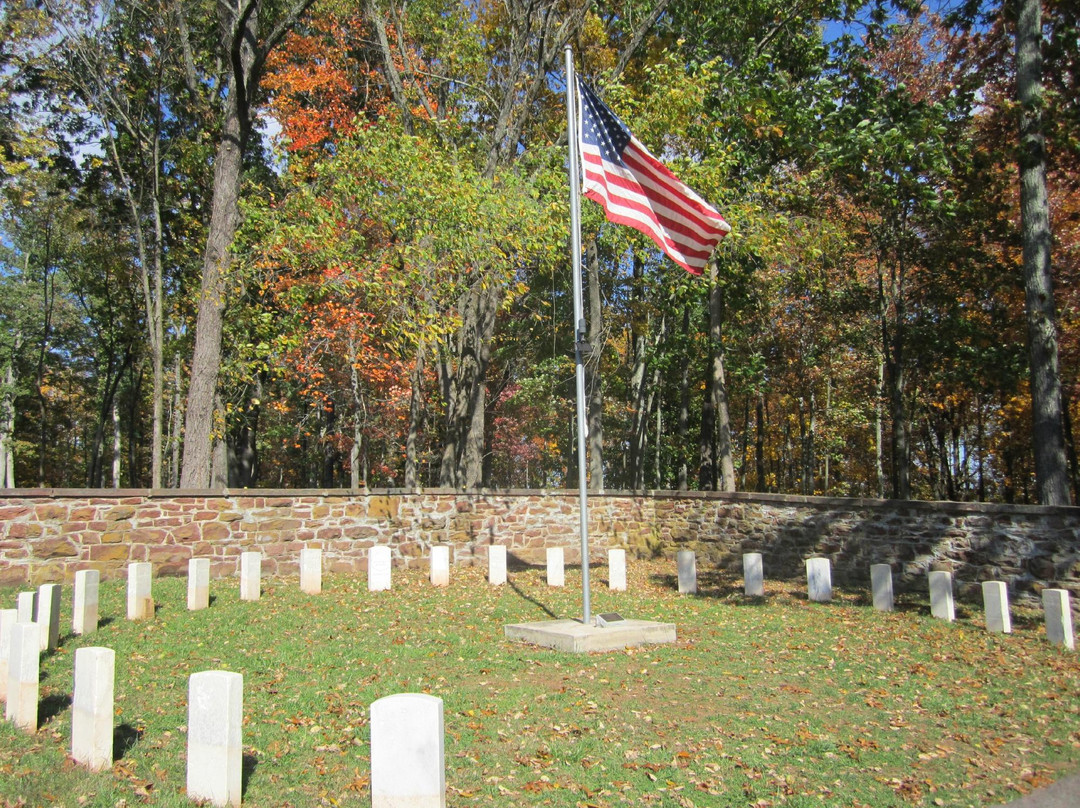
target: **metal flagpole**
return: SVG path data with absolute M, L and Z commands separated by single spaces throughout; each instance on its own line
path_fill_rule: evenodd
M 568 44 L 565 49 L 567 113 L 568 122 L 571 228 L 571 249 L 572 253 L 576 396 L 581 557 L 583 597 L 583 623 L 587 625 L 591 623 L 588 534 L 586 445 L 585 390 L 583 351 L 586 344 L 586 325 L 583 313 L 581 269 L 579 146 L 576 97 L 572 47 Z

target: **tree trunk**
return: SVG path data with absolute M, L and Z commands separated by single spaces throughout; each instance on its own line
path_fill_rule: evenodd
M 706 383 L 706 401 L 703 407 L 702 430 L 699 445 L 702 461 L 699 477 L 702 490 L 714 490 L 735 491 L 735 480 L 730 423 L 724 365 L 724 350 L 722 340 L 722 328 L 724 312 L 723 291 L 718 282 L 718 273 L 715 262 L 710 262 L 710 285 L 708 295 L 710 370 Z
M 314 0 L 296 0 L 283 14 L 260 48 L 258 47 L 260 0 L 240 0 L 235 4 L 219 3 L 220 37 L 230 69 L 224 85 L 222 128 L 215 156 L 211 217 L 204 254 L 185 424 L 181 484 L 182 488 L 205 488 L 211 473 L 211 432 L 221 352 L 224 306 L 224 277 L 230 263 L 230 250 L 239 222 L 239 198 L 244 149 L 251 130 L 253 112 L 264 63 L 271 50 L 279 44 Z
M 883 405 L 885 394 L 885 366 L 884 355 L 878 355 L 878 364 L 877 394 L 875 398 L 874 415 L 875 449 L 875 473 L 877 485 L 877 497 L 883 499 L 885 495 L 885 481 L 883 455 Z
M 16 488 L 14 470 L 14 446 L 15 412 L 14 402 L 15 388 L 14 355 L 5 371 L 5 391 L 3 397 L 0 401 L 0 488 Z M 21 345 L 21 334 L 16 332 L 13 336 L 15 345 L 13 355 Z
M 680 450 L 677 477 L 678 490 L 685 492 L 688 488 L 688 465 L 686 451 L 689 435 L 690 387 L 690 367 L 691 363 L 688 358 L 683 362 L 680 372 L 680 403 L 677 427 L 677 442 Z M 687 304 L 683 309 L 682 333 L 684 347 L 689 351 L 690 308 Z
M 1035 472 L 1038 503 L 1045 505 L 1069 505 L 1070 501 L 1062 413 L 1054 298 L 1051 271 L 1051 234 L 1045 172 L 1045 141 L 1042 125 L 1042 32 L 1040 0 L 1019 0 L 1016 38 L 1017 96 L 1020 105 L 1019 162 L 1023 260 L 1030 360 Z
M 44 388 L 45 370 L 45 363 L 48 353 L 51 336 L 52 310 L 55 299 L 55 284 L 48 265 L 49 249 L 45 251 L 46 260 L 43 272 L 43 325 L 39 345 L 35 384 L 38 405 L 39 427 L 38 486 L 46 487 L 46 450 L 48 443 L 47 421 L 48 403 Z M 27 254 L 25 263 L 29 264 L 29 254 Z
M 423 379 L 425 360 L 425 349 L 422 341 L 417 344 L 414 366 L 412 371 L 408 429 L 406 439 L 406 453 L 404 477 L 404 485 L 406 489 L 413 490 L 418 489 L 418 442 L 420 433 L 423 428 L 424 415 L 423 388 Z
M 462 325 L 446 348 L 437 366 L 446 409 L 445 434 L 439 477 L 439 486 L 474 491 L 481 486 L 483 467 L 483 452 L 486 394 L 486 374 L 490 360 L 491 341 L 504 290 L 493 286 L 485 288 L 477 286 L 465 293 L 459 304 L 462 317 Z
M 587 430 L 589 457 L 589 490 L 600 493 L 604 492 L 604 465 L 603 460 L 604 442 L 602 414 L 604 389 L 601 368 L 604 343 L 602 316 L 602 303 L 599 276 L 599 261 L 595 236 L 588 240 L 586 248 L 586 261 L 589 301 L 588 341 L 593 351 L 586 364 L 589 397 L 588 401 Z
M 223 134 L 216 153 L 211 220 L 204 257 L 192 364 L 185 419 L 181 488 L 208 488 L 211 462 L 211 432 L 221 353 L 223 318 L 225 306 L 224 277 L 230 258 L 230 249 L 239 221 L 238 205 L 243 152 L 247 126 L 240 118 L 234 91 L 230 91 Z
M 646 379 L 646 337 L 650 321 L 645 309 L 644 297 L 643 260 L 635 254 L 633 258 L 633 265 L 630 295 L 631 346 L 633 361 L 631 373 L 632 416 L 629 451 L 630 470 L 629 486 L 633 491 L 644 488 L 644 460 L 646 440 L 647 414 L 645 403 L 647 386 Z
M 119 409 L 114 397 L 111 410 L 113 434 L 112 471 L 112 487 L 116 489 L 120 488 L 121 458 L 121 431 Z
M 757 492 L 767 492 L 767 483 L 764 448 L 765 440 L 765 398 L 763 392 L 759 392 L 757 397 L 756 410 L 755 462 L 757 478 Z
M 170 425 L 170 471 L 169 488 L 175 488 L 180 486 L 180 450 L 183 419 L 181 375 L 181 363 L 178 357 L 174 361 L 174 387 L 172 399 L 172 411 Z

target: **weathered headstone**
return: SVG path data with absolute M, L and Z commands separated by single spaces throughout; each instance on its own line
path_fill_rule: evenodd
M 955 618 L 952 577 L 950 571 L 929 571 L 929 585 L 931 612 L 932 616 L 952 622 Z
M 608 567 L 609 589 L 613 591 L 627 591 L 627 574 L 626 553 L 625 549 L 619 548 L 608 549 Z
M 59 642 L 59 635 L 61 600 L 62 591 L 60 584 L 44 584 L 39 587 L 36 622 L 38 623 L 40 631 L 39 647 L 41 652 L 57 649 Z
M 424 694 L 397 694 L 377 700 L 370 707 L 371 788 L 372 808 L 445 808 L 445 778 L 443 701 L 439 698 Z
M 17 596 L 17 604 L 18 622 L 35 622 L 37 614 L 38 592 L 34 591 L 31 592 L 20 592 Z
M 370 548 L 368 552 L 368 565 L 367 574 L 369 591 L 382 591 L 391 589 L 391 550 L 389 546 L 381 545 Z
M 210 571 L 210 558 L 191 558 L 188 563 L 187 598 L 187 609 L 193 611 L 207 609 L 209 605 Z
M 1001 581 L 983 581 L 982 586 L 986 627 L 987 631 L 997 633 L 1011 633 L 1011 617 L 1009 609 L 1008 591 L 1006 583 Z
M 322 550 L 318 548 L 305 548 L 300 551 L 300 587 L 302 592 L 311 595 L 319 595 L 322 590 Z
M 815 602 L 830 602 L 832 598 L 831 569 L 831 563 L 829 558 L 808 558 L 805 563 L 806 567 L 808 599 Z
M 11 649 L 10 653 L 6 708 L 5 712 L 6 718 L 17 726 L 32 733 L 37 731 L 39 684 L 40 634 L 39 627 L 34 622 L 16 622 L 11 629 Z
M 98 629 L 99 615 L 99 596 L 100 574 L 99 570 L 81 570 L 76 572 L 74 582 L 72 628 L 74 634 L 81 635 L 94 632 Z
M 12 628 L 18 619 L 18 613 L 16 609 L 2 609 L 0 613 L 0 701 L 6 702 L 9 672 L 9 665 L 11 653 L 11 646 Z
M 756 553 L 743 553 L 744 595 L 751 597 L 764 597 L 762 554 Z
M 492 545 L 488 547 L 488 580 L 490 585 L 501 585 L 506 583 L 507 577 L 507 548 L 503 545 Z
M 257 551 L 241 552 L 240 565 L 240 600 L 255 601 L 260 600 L 261 590 L 261 571 L 262 553 Z
M 546 574 L 548 587 L 563 587 L 565 584 L 564 551 L 560 546 L 555 548 L 547 548 L 546 553 Z
M 74 685 L 71 715 L 71 753 L 74 760 L 94 771 L 111 768 L 113 760 L 113 738 L 115 654 L 112 649 L 100 647 L 86 647 L 77 649 L 74 656 Z
M 449 565 L 450 563 L 449 546 L 443 545 L 431 546 L 430 561 L 430 580 L 432 585 L 438 587 L 444 587 L 449 585 Z
M 679 593 L 687 593 L 691 594 L 697 592 L 696 553 L 692 550 L 679 550 L 677 556 L 677 567 L 678 589 Z
M 1075 646 L 1069 591 L 1062 589 L 1044 589 L 1042 593 L 1047 637 L 1050 643 L 1057 645 L 1062 645 L 1071 651 Z
M 241 805 L 242 765 L 243 676 L 239 673 L 212 670 L 192 674 L 189 679 L 187 763 L 187 797 L 193 800 L 204 800 L 215 806 L 237 806 Z
M 892 569 L 890 564 L 875 564 L 870 567 L 871 573 L 872 596 L 874 608 L 880 611 L 894 611 L 894 601 Z
M 154 604 L 152 596 L 152 564 L 148 562 L 136 562 L 128 565 L 127 601 L 127 620 L 139 620 L 152 619 L 154 615 Z

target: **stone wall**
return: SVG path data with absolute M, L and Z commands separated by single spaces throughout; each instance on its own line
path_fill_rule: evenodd
M 486 563 L 486 546 L 506 544 L 512 564 L 542 564 L 547 546 L 566 546 L 568 563 L 580 563 L 576 492 L 516 491 L 467 495 L 435 489 L 423 492 L 275 491 L 221 492 L 30 490 L 0 491 L 0 583 L 17 584 L 72 580 L 77 569 L 98 568 L 105 578 L 118 577 L 129 561 L 151 561 L 158 575 L 184 574 L 191 557 L 210 557 L 214 577 L 237 574 L 241 551 L 260 549 L 267 574 L 297 574 L 300 548 L 321 547 L 328 571 L 364 571 L 368 547 L 388 544 L 398 567 L 426 565 L 431 544 L 450 544 L 455 564 Z M 832 559 L 834 580 L 839 584 L 868 585 L 871 563 L 892 563 L 898 588 L 923 586 L 929 569 L 951 569 L 960 595 L 974 595 L 981 580 L 1005 580 L 1014 596 L 1032 596 L 1048 585 L 1071 590 L 1075 609 L 1080 605 L 1080 508 L 911 502 L 711 493 L 657 493 L 642 495 L 614 493 L 590 496 L 590 547 L 593 563 L 604 563 L 606 547 L 625 547 L 638 556 L 673 557 L 678 549 L 696 549 L 702 569 L 723 568 L 739 574 L 743 551 L 762 552 L 767 578 L 802 579 L 805 559 L 817 555 Z

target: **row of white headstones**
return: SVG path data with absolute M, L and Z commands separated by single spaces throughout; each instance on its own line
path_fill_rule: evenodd
M 1052 644 L 1061 645 L 1071 650 L 1075 647 L 1070 599 L 1068 590 L 1047 588 L 1041 591 L 1047 637 Z M 984 581 L 981 586 L 983 597 L 986 630 L 995 633 L 1012 633 L 1007 584 L 1001 581 Z M 930 571 L 928 576 L 931 616 L 951 622 L 955 620 L 955 611 L 952 574 L 947 571 Z M 832 601 L 831 564 L 827 557 L 806 559 L 807 594 L 809 601 L 826 602 Z M 871 586 L 874 607 L 881 611 L 894 611 L 894 599 L 892 571 L 890 564 L 873 564 L 871 568 Z M 744 594 L 750 597 L 765 596 L 763 562 L 761 553 L 743 554 Z M 681 593 L 695 593 L 697 589 L 696 554 L 691 550 L 680 550 L 677 556 L 678 586 Z
M 443 706 L 440 698 L 406 692 L 377 700 L 370 707 L 372 806 L 386 808 L 402 804 L 424 808 L 445 806 Z M 189 679 L 187 769 L 188 797 L 223 806 L 240 805 L 243 763 L 242 746 L 243 677 L 239 673 L 212 670 L 195 673 Z M 29 732 L 37 731 L 40 653 L 58 647 L 61 586 L 44 584 L 37 591 L 19 593 L 16 609 L 0 609 L 0 695 L 6 700 L 6 719 Z M 94 771 L 112 766 L 115 651 L 101 647 L 85 647 L 75 650 L 71 730 L 72 759 Z M 94 569 L 75 574 L 72 632 L 80 635 L 95 631 L 98 625 L 98 589 L 101 575 Z M 128 566 L 127 616 L 131 621 L 153 618 L 152 564 L 142 562 Z M 1043 590 L 1047 638 L 1072 650 L 1074 643 L 1068 591 Z M 988 631 L 1011 633 L 1006 584 L 988 581 L 982 586 Z M 952 579 L 949 572 L 933 571 L 929 574 L 931 614 L 948 621 L 955 620 Z M 209 607 L 209 559 L 192 559 L 189 565 L 187 604 L 190 611 Z M 825 603 L 832 599 L 831 564 L 825 557 L 806 560 L 808 599 Z M 261 553 L 251 551 L 240 556 L 240 598 L 258 601 L 261 594 Z M 368 590 L 381 591 L 391 589 L 391 559 L 388 547 L 374 547 L 368 562 Z M 316 548 L 301 551 L 301 590 L 311 595 L 322 590 L 322 553 Z M 884 563 L 871 568 L 874 607 L 889 612 L 894 608 L 891 567 Z M 752 598 L 765 596 L 762 555 L 750 553 L 743 555 L 744 593 Z M 677 555 L 678 588 L 681 593 L 697 592 L 696 554 L 686 549 Z M 434 586 L 449 585 L 449 547 L 433 547 L 429 578 Z M 609 550 L 609 588 L 626 590 L 626 551 Z M 506 582 L 506 547 L 493 546 L 489 552 L 488 579 L 495 586 Z M 547 550 L 547 581 L 550 586 L 565 586 L 563 548 Z

